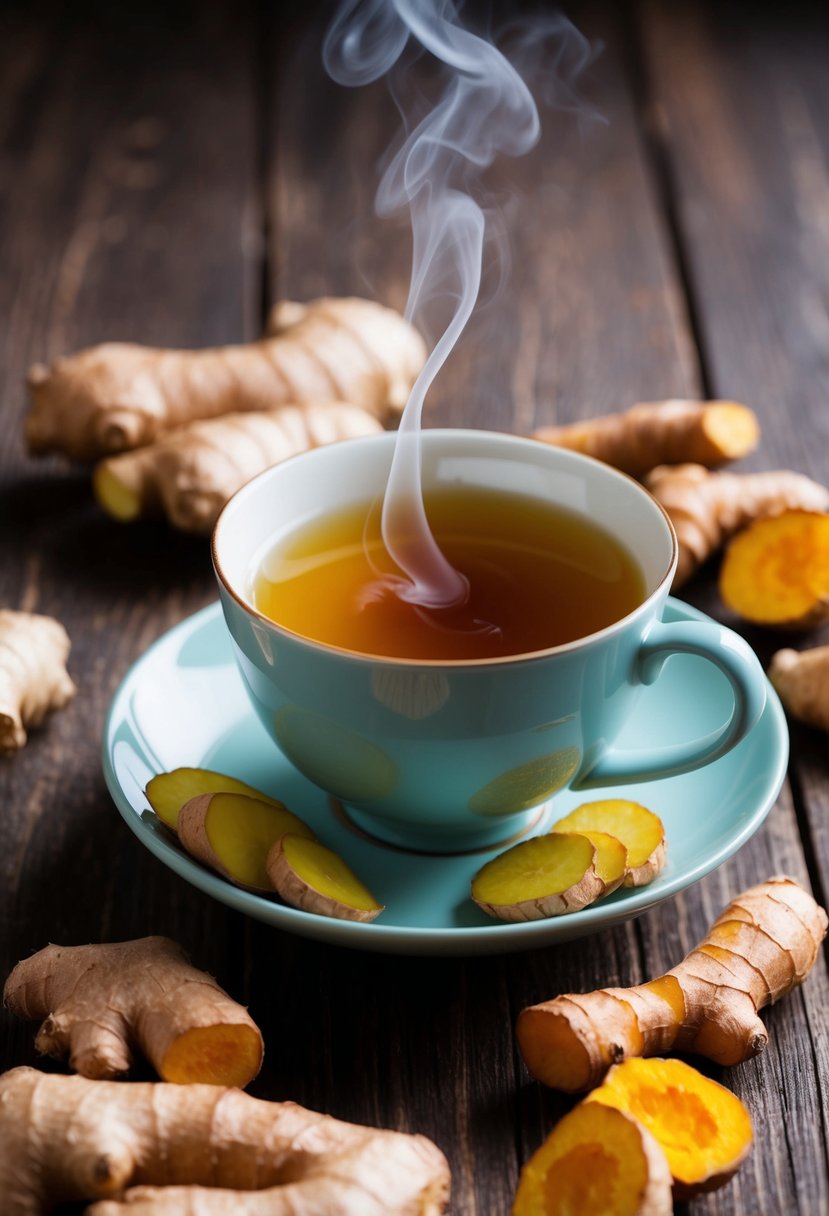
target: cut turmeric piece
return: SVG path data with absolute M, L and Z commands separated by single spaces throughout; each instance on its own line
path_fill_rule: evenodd
M 589 1093 L 585 1103 L 601 1103 L 627 1112 L 647 1129 L 664 1151 L 674 1182 L 674 1199 L 685 1201 L 701 1193 L 718 1189 L 731 1178 L 750 1151 L 753 1135 L 750 1114 L 738 1096 L 684 1062 L 674 1059 L 638 1059 L 632 1058 L 613 1067 L 600 1087 Z
M 550 833 L 519 843 L 485 864 L 474 876 L 471 886 L 472 899 L 487 914 L 497 919 L 514 922 L 542 919 L 580 910 L 604 894 L 604 886 L 595 866 L 596 849 L 587 837 L 574 833 Z
M 626 873 L 623 882 L 624 887 L 639 887 L 651 883 L 664 866 L 667 850 L 664 825 L 658 816 L 640 804 L 626 799 L 609 799 L 583 804 L 554 825 L 555 832 L 586 832 L 601 831 L 617 837 L 627 849 L 628 856 Z
M 671 1216 L 673 1211 L 671 1173 L 664 1153 L 648 1130 L 627 1113 L 610 1105 L 582 1102 L 562 1118 L 541 1146 L 522 1169 L 511 1216 Z
M 305 822 L 283 806 L 241 794 L 223 792 L 196 796 L 184 804 L 178 816 L 177 834 L 184 848 L 200 861 L 240 886 L 256 891 L 273 891 L 266 867 L 267 856 L 275 841 L 288 832 L 313 839 L 314 834 Z
M 625 845 L 616 837 L 606 832 L 594 830 L 585 830 L 579 833 L 591 841 L 596 851 L 595 864 L 596 871 L 603 884 L 602 896 L 608 895 L 622 885 L 628 869 L 628 851 Z
M 744 619 L 756 624 L 790 628 L 811 628 L 829 618 L 829 514 L 792 509 L 772 518 L 758 520 L 733 540 L 726 553 L 720 572 L 719 590 L 725 604 Z
M 356 877 L 341 857 L 317 841 L 289 833 L 281 837 L 272 847 L 267 857 L 266 868 L 273 887 L 286 902 L 299 909 L 335 918 L 365 922 L 373 921 L 384 909 L 363 883 Z
M 201 794 L 225 792 L 247 795 L 281 807 L 281 803 L 242 781 L 233 777 L 210 770 L 192 767 L 180 767 L 156 775 L 147 784 L 145 794 L 157 816 L 168 826 L 176 830 L 180 809 L 189 800 Z

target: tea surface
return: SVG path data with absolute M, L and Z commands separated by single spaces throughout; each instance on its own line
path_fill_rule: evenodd
M 259 611 L 287 629 L 312 640 L 359 653 L 417 660 L 466 660 L 518 655 L 550 648 L 597 632 L 632 611 L 644 598 L 644 579 L 635 560 L 620 543 L 585 517 L 527 496 L 468 487 L 451 487 L 428 494 L 425 507 L 433 535 L 448 560 L 468 581 L 467 602 L 450 608 L 427 608 L 407 601 L 396 593 L 404 582 L 384 546 L 380 531 L 380 503 L 363 503 L 315 521 L 284 539 L 267 555 L 254 581 L 254 602 Z

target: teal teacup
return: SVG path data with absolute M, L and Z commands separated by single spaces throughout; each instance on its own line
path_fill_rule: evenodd
M 498 843 L 524 830 L 538 815 L 537 809 L 564 787 L 589 790 L 669 777 L 706 765 L 738 744 L 757 721 L 765 703 L 766 681 L 758 659 L 741 637 L 712 621 L 661 621 L 677 560 L 676 536 L 662 507 L 635 481 L 590 457 L 504 434 L 458 430 L 428 430 L 423 433 L 421 475 L 425 494 L 450 484 L 528 495 L 575 510 L 616 538 L 639 565 L 644 589 L 641 602 L 620 619 L 586 637 L 545 649 L 487 660 L 406 660 L 354 652 L 323 644 L 277 625 L 253 606 L 254 583 L 260 564 L 274 543 L 314 518 L 384 494 L 397 436 L 386 434 L 337 443 L 297 456 L 261 474 L 237 493 L 221 514 L 213 535 L 213 557 L 224 614 L 244 684 L 267 731 L 296 768 L 340 802 L 360 828 L 389 843 L 422 850 L 461 851 Z M 667 747 L 648 746 L 646 687 L 656 681 L 666 658 L 686 653 L 717 666 L 733 688 L 734 712 L 708 734 Z M 613 742 L 634 710 L 643 723 L 641 745 L 634 750 L 615 749 Z

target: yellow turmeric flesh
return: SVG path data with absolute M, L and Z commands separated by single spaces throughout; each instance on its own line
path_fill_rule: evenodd
M 343 1216 L 441 1216 L 449 1199 L 450 1175 L 445 1156 L 427 1137 L 347 1123 L 288 1102 L 270 1102 L 252 1097 L 238 1089 L 195 1084 L 123 1083 L 45 1074 L 29 1068 L 17 1068 L 0 1076 L 0 1187 L 4 1216 L 41 1216 L 61 1202 L 95 1201 L 85 1211 L 88 1216 L 282 1216 L 327 1212 Z
M 178 944 L 164 937 L 149 937 L 129 942 L 69 947 L 50 945 L 15 966 L 4 987 L 4 1002 L 11 1012 L 32 1021 L 43 1020 L 35 1042 L 39 1052 L 60 1058 L 68 1054 L 71 1068 L 89 1078 L 113 1078 L 129 1071 L 137 1047 L 164 1080 L 244 1087 L 259 1073 L 263 1055 L 262 1035 L 245 1008 L 231 999 L 209 975 L 191 966 Z
M 285 901 L 294 907 L 321 915 L 363 922 L 372 921 L 383 911 L 383 907 L 363 883 L 353 873 L 341 857 L 317 841 L 288 833 L 280 837 L 269 852 L 266 862 L 266 867 L 272 886 Z
M 542 1145 L 522 1168 L 511 1216 L 670 1216 L 673 1211 L 671 1175 L 664 1153 L 646 1128 L 625 1112 L 608 1105 L 582 1102 L 561 1119 Z
M 721 1064 L 736 1064 L 762 1051 L 769 1037 L 757 1012 L 804 981 L 817 957 L 828 926 L 826 912 L 792 878 L 777 876 L 739 895 L 721 914 L 706 937 L 678 966 L 655 980 L 629 988 L 607 988 L 584 994 L 565 994 L 522 1010 L 517 1023 L 518 1044 L 530 1073 L 545 1084 L 574 1094 L 596 1087 L 611 1066 L 629 1057 L 661 1055 L 671 1050 L 694 1052 Z
M 198 795 L 217 793 L 235 793 L 252 797 L 271 803 L 275 806 L 282 807 L 281 803 L 239 779 L 215 771 L 194 767 L 181 767 L 157 774 L 147 784 L 145 793 L 154 813 L 169 827 L 176 831 L 180 810 L 184 804 Z
M 625 1111 L 646 1128 L 664 1151 L 674 1182 L 674 1198 L 683 1202 L 701 1193 L 718 1189 L 732 1177 L 751 1149 L 753 1134 L 750 1115 L 742 1101 L 733 1093 L 680 1060 L 631 1058 L 612 1068 L 600 1086 L 588 1095 L 586 1103 L 598 1103 Z
M 617 838 L 628 852 L 623 884 L 626 888 L 648 885 L 664 867 L 667 851 L 664 825 L 656 814 L 638 803 L 627 799 L 607 799 L 585 803 L 554 824 L 554 832 L 604 832 Z
M 596 848 L 586 836 L 573 833 L 550 833 L 519 843 L 488 862 L 474 875 L 471 886 L 472 899 L 483 911 L 497 919 L 509 921 L 529 921 L 578 911 L 604 894 L 604 884 L 595 867 Z
M 659 465 L 692 462 L 710 468 L 745 455 L 756 447 L 759 437 L 759 427 L 755 413 L 743 404 L 727 401 L 670 400 L 662 402 L 637 404 L 628 409 L 564 425 L 538 428 L 531 436 L 535 439 L 590 455 L 638 478 Z
M 829 618 L 829 513 L 790 510 L 772 518 L 758 520 L 733 540 L 726 553 L 720 572 L 719 589 L 724 603 L 742 618 L 755 624 L 789 628 L 811 628 Z

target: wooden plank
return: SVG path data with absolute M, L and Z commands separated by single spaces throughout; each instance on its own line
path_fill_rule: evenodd
M 73 638 L 70 668 L 80 688 L 74 703 L 33 734 L 26 748 L 0 768 L 3 848 L 0 854 L 2 970 L 47 943 L 116 940 L 160 931 L 176 937 L 231 987 L 241 977 L 228 942 L 238 931 L 235 918 L 168 872 L 144 850 L 118 817 L 101 775 L 100 742 L 106 708 L 127 668 L 159 634 L 216 596 L 207 546 L 155 525 L 122 527 L 106 519 L 91 499 L 88 472 L 67 471 L 57 460 L 33 461 L 21 455 L 25 373 L 30 364 L 110 337 L 185 346 L 237 340 L 258 331 L 258 273 L 248 234 L 257 192 L 251 12 L 243 2 L 232 11 L 210 4 L 122 9 L 97 6 L 41 21 L 35 7 L 4 18 L 0 71 L 2 222 L 0 226 L 0 387 L 6 416 L 0 439 L 0 604 L 56 614 Z M 35 1063 L 31 1030 L 2 1017 L 3 1064 Z
M 824 293 L 827 241 L 822 190 L 829 134 L 825 72 L 827 28 L 816 12 L 802 11 L 790 22 L 761 9 L 753 15 L 715 5 L 671 6 L 644 4 L 640 12 L 650 100 L 687 273 L 692 310 L 698 321 L 702 361 L 710 394 L 744 399 L 759 412 L 763 435 L 760 449 L 744 463 L 746 468 L 792 467 L 829 482 L 826 446 L 815 439 L 826 431 L 826 377 L 819 300 Z M 780 1208 L 805 1213 L 823 1209 L 829 1189 L 826 1156 L 827 1106 L 821 1080 L 827 1069 L 825 1018 L 827 982 L 822 960 L 803 990 L 766 1015 L 772 1038 L 765 1056 L 728 1072 L 726 1082 L 743 1095 L 756 1121 L 759 1146 L 735 1183 L 734 1211 L 763 1212 Z M 792 789 L 787 789 L 756 840 L 700 888 L 700 900 L 710 917 L 737 891 L 781 870 L 814 884 L 818 899 L 825 901 L 829 842 L 825 830 L 827 748 L 815 733 L 799 727 L 792 732 Z M 688 598 L 743 632 L 765 664 L 780 644 L 812 645 L 829 639 L 828 630 L 795 640 L 744 627 L 724 610 L 714 587 L 716 564 L 687 590 Z M 659 942 L 667 910 L 656 931 L 644 921 L 648 955 L 668 965 L 674 956 Z M 679 928 L 684 950 L 704 927 L 697 914 Z M 726 1193 L 710 1210 L 730 1210 Z M 692 1210 L 709 1211 L 701 1200 Z
M 640 400 L 699 392 L 700 382 L 667 232 L 660 213 L 625 65 L 624 35 L 611 5 L 584 5 L 582 26 L 606 48 L 583 82 L 589 101 L 608 122 L 580 122 L 564 115 L 546 115 L 540 146 L 522 160 L 499 165 L 491 177 L 496 193 L 513 195 L 507 213 L 512 270 L 506 290 L 474 319 L 429 396 L 424 424 L 480 426 L 523 432 L 542 422 L 581 416 Z M 430 1132 L 450 1158 L 455 1180 L 454 1215 L 508 1213 L 520 1166 L 572 1100 L 547 1094 L 528 1080 L 516 1057 L 512 1028 L 520 1007 L 561 990 L 644 978 L 640 939 L 631 925 L 584 943 L 491 960 L 397 960 L 281 941 L 253 925 L 254 955 L 278 958 L 272 973 L 260 968 L 252 978 L 251 1004 L 260 1010 L 278 1007 L 282 1041 L 306 1046 L 266 1061 L 263 1086 L 341 1115 Z M 347 93 L 325 80 L 319 57 L 321 30 L 299 23 L 282 42 L 273 107 L 270 172 L 271 296 L 367 292 L 398 307 L 405 300 L 408 248 L 398 226 L 373 218 L 376 165 L 393 133 L 395 116 L 379 85 Z

